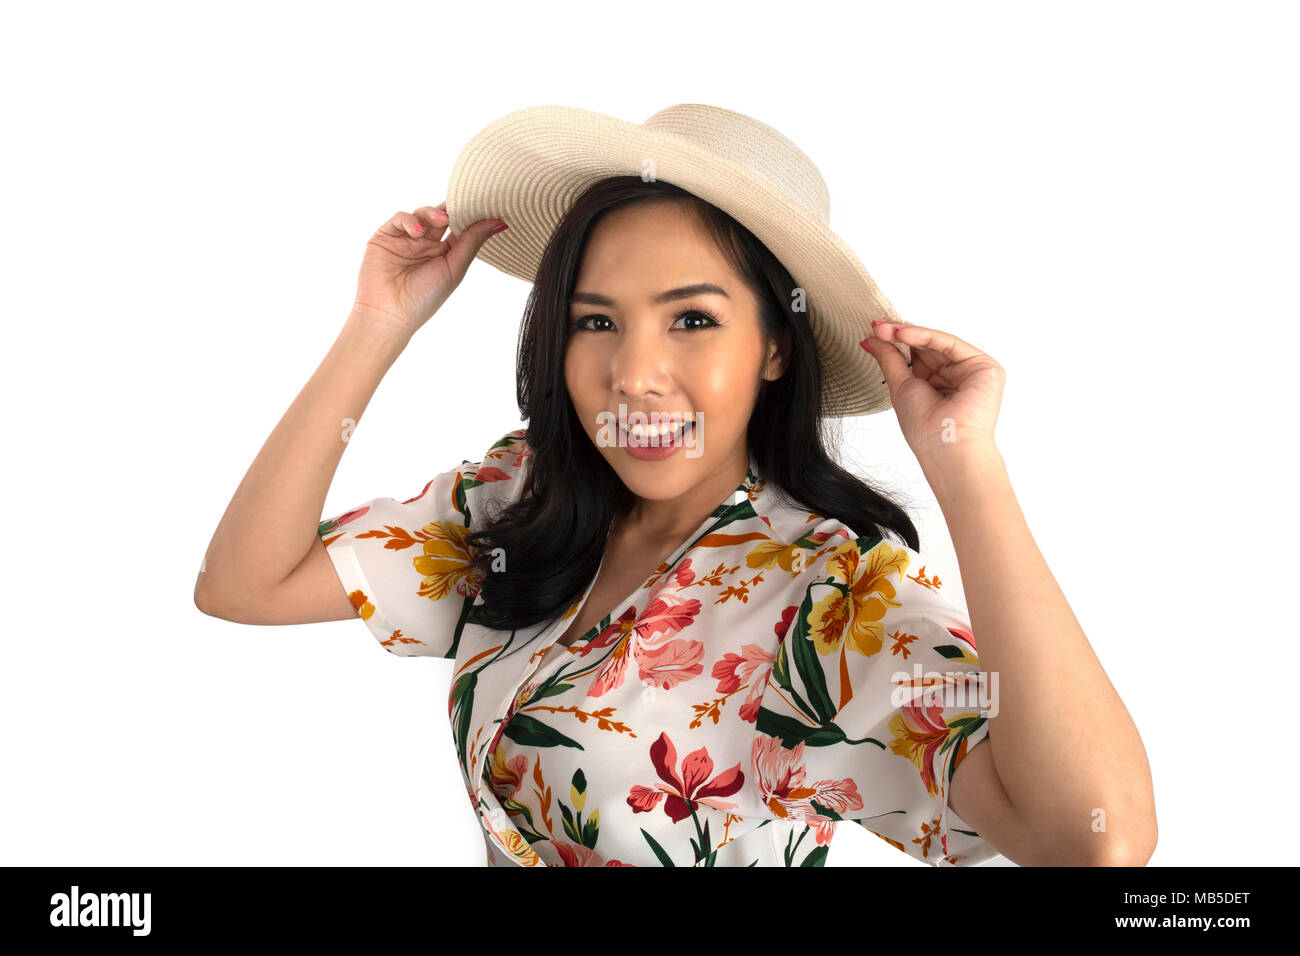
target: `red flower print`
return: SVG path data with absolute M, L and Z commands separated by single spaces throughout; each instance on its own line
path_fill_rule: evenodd
M 784 610 L 781 618 L 774 627 L 774 630 L 779 642 L 783 643 L 785 635 L 794 619 L 798 611 L 798 606 L 792 605 Z
M 585 656 L 596 650 L 604 648 L 621 641 L 631 630 L 636 618 L 636 606 L 629 606 L 620 616 L 612 621 L 610 625 L 600 632 L 590 641 L 584 644 L 579 652 L 579 656 Z
M 583 648 L 582 654 L 586 654 L 598 647 L 607 646 L 611 643 L 616 643 L 615 649 L 602 663 L 587 692 L 587 697 L 598 697 L 623 684 L 628 664 L 632 644 L 631 639 L 636 611 L 634 606 L 628 608 L 620 617 Z
M 684 587 L 693 583 L 695 579 L 695 573 L 692 566 L 692 559 L 687 557 L 679 566 L 672 576 L 675 587 Z
M 435 479 L 431 479 L 424 487 L 419 494 L 401 503 L 403 504 L 409 504 L 422 498 L 433 484 Z
M 949 632 L 958 637 L 970 645 L 973 650 L 977 648 L 972 632 L 968 629 L 950 625 L 947 629 Z
M 687 818 L 702 804 L 716 809 L 733 810 L 738 804 L 718 799 L 736 793 L 743 785 L 744 777 L 739 764 L 720 773 L 711 779 L 713 763 L 704 747 L 689 754 L 683 759 L 681 776 L 676 771 L 676 749 L 664 731 L 650 747 L 650 757 L 657 773 L 663 782 L 653 788 L 637 785 L 632 787 L 627 802 L 635 812 L 648 812 L 654 809 L 666 794 L 664 810 L 675 823 Z
M 321 534 L 331 533 L 338 528 L 351 522 L 364 515 L 371 509 L 368 505 L 344 513 L 331 520 L 321 522 L 318 533 Z
M 646 645 L 653 642 L 655 635 L 662 632 L 665 636 L 677 633 L 690 624 L 702 608 L 700 602 L 695 599 L 684 599 L 668 594 L 661 594 L 653 600 L 642 615 L 637 619 L 635 627 L 638 635 Z

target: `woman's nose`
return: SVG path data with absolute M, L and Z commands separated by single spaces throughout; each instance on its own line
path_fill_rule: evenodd
M 610 359 L 611 365 L 612 386 L 615 391 L 632 396 L 649 393 L 666 394 L 671 391 L 672 377 L 668 352 L 662 340 L 652 333 L 643 335 L 629 334 L 621 337 Z

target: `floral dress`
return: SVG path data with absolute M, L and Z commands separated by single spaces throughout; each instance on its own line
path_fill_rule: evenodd
M 915 859 L 934 865 L 973 865 L 998 854 L 947 805 L 948 788 L 957 764 L 988 735 L 989 699 L 967 616 L 944 596 L 940 570 L 918 552 L 873 536 L 858 536 L 840 522 L 780 501 L 751 458 L 745 480 L 645 582 L 569 648 L 557 643 L 596 582 L 562 615 L 523 630 L 498 631 L 475 622 L 481 580 L 471 568 L 467 534 L 520 494 L 533 453 L 521 428 L 502 436 L 480 459 L 443 472 L 407 501 L 380 497 L 320 524 L 319 533 L 358 615 L 382 646 L 397 656 L 435 656 L 455 661 L 447 712 L 464 785 L 482 825 L 489 866 L 824 866 L 838 823 L 852 820 Z

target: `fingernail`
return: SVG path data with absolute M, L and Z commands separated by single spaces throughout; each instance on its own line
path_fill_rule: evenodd
M 415 223 L 414 226 L 416 232 L 421 233 L 424 231 L 423 225 L 419 223 Z
M 508 225 L 504 222 L 503 222 L 492 229 L 490 235 L 494 235 L 508 228 Z
M 869 346 L 868 341 L 864 339 L 860 343 L 861 347 L 871 354 L 874 354 Z

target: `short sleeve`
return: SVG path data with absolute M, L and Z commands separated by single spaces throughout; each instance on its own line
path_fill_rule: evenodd
M 989 688 L 981 671 L 968 618 L 943 592 L 949 573 L 918 552 L 876 537 L 859 537 L 814 562 L 801 603 L 783 637 L 768 678 L 756 726 L 760 734 L 755 750 L 783 760 L 804 803 L 808 819 L 853 820 L 917 860 L 936 866 L 967 866 L 985 862 L 999 853 L 948 807 L 949 784 L 958 764 L 988 735 Z
M 481 584 L 479 573 L 472 570 L 467 535 L 520 496 L 531 454 L 521 428 L 504 435 L 476 462 L 466 461 L 433 477 L 415 497 L 400 502 L 390 497 L 378 497 L 321 523 L 317 532 L 358 615 L 381 645 L 395 655 L 455 658 L 463 625 Z

